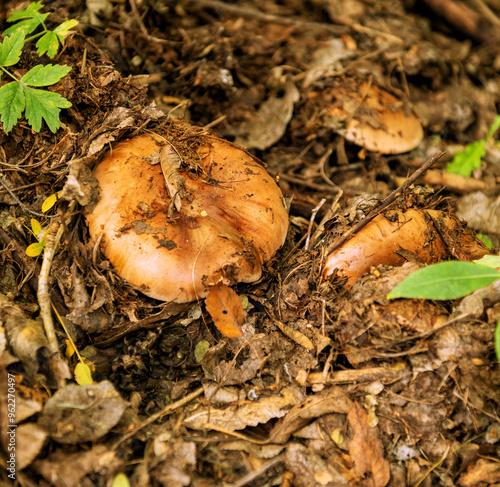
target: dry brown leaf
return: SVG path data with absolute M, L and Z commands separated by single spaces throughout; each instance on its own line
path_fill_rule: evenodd
M 354 403 L 347 416 L 350 426 L 354 431 L 354 435 L 349 446 L 349 453 L 354 464 L 354 471 L 360 478 L 370 473 L 372 478 L 365 478 L 364 486 L 375 487 L 382 487 L 386 486 L 390 479 L 390 471 L 389 462 L 383 456 L 383 446 L 379 437 L 377 428 L 368 426 L 368 416 L 366 412 L 358 403 Z
M 281 421 L 277 422 L 275 426 L 271 431 L 270 438 L 273 443 L 286 443 L 291 435 L 310 422 L 314 418 L 318 418 L 324 415 L 332 413 L 337 413 L 346 414 L 350 409 L 352 404 L 350 400 L 345 394 L 340 387 L 334 386 L 325 389 L 319 393 L 309 397 L 300 404 L 294 406 L 286 416 Z
M 225 336 L 229 338 L 238 338 L 244 336 L 241 327 L 244 317 L 244 310 L 240 298 L 233 289 L 222 283 L 217 283 L 210 291 L 205 301 L 206 307 L 219 331 Z

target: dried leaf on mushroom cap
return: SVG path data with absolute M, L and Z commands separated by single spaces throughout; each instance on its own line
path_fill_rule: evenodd
M 321 97 L 321 104 L 325 111 L 324 123 L 349 141 L 370 150 L 386 154 L 397 154 L 410 151 L 417 147 L 423 139 L 423 128 L 415 115 L 407 111 L 401 101 L 391 94 L 367 82 L 360 83 L 353 79 L 347 78 L 340 83 L 319 93 L 314 92 L 310 93 L 310 98 Z
M 205 297 L 213 285 L 220 281 L 228 285 L 238 282 L 253 282 L 260 278 L 263 263 L 271 258 L 284 241 L 288 227 L 288 217 L 281 192 L 272 178 L 254 158 L 237 146 L 218 137 L 195 134 L 197 138 L 190 155 L 197 158 L 198 174 L 183 166 L 176 175 L 184 177 L 184 189 L 181 195 L 180 211 L 173 211 L 171 219 L 168 214 L 172 206 L 160 164 L 148 164 L 147 158 L 167 144 L 173 147 L 181 158 L 185 154 L 174 139 L 167 141 L 159 135 L 145 134 L 117 144 L 104 158 L 96 168 L 94 173 L 101 187 L 101 198 L 93 212 L 87 215 L 90 234 L 95 241 L 103 233 L 102 250 L 120 276 L 148 296 L 165 301 L 185 302 Z

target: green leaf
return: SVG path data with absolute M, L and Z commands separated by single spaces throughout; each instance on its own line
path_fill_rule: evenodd
M 486 139 L 488 142 L 490 138 L 491 139 L 496 131 L 500 128 L 500 115 L 496 115 L 494 121 L 491 126 L 486 137 Z
M 57 54 L 59 47 L 59 40 L 57 35 L 53 31 L 48 31 L 38 40 L 36 44 L 37 50 L 38 55 L 41 56 L 47 52 L 48 57 L 52 59 Z
M 495 341 L 495 348 L 497 359 L 500 363 L 500 321 L 499 321 L 496 326 L 494 337 Z
M 480 140 L 466 146 L 466 149 L 462 152 L 457 153 L 447 167 L 448 172 L 466 177 L 470 177 L 474 169 L 479 169 L 481 165 L 481 161 L 485 154 L 486 140 Z
M 71 19 L 61 23 L 61 24 L 56 27 L 53 31 L 58 37 L 61 43 L 62 43 L 67 35 L 71 33 L 71 29 L 77 25 L 78 25 L 79 21 L 75 19 Z
M 490 239 L 485 235 L 481 233 L 478 233 L 476 236 L 484 242 L 488 249 L 493 249 L 494 247 L 494 246 Z
M 210 343 L 209 342 L 205 340 L 201 340 L 196 344 L 195 351 L 194 353 L 196 362 L 200 363 L 202 361 L 210 347 Z
M 36 17 L 23 20 L 11 26 L 4 31 L 2 35 L 9 35 L 17 32 L 22 31 L 26 34 L 33 32 L 37 27 L 45 21 L 49 14 L 40 14 Z M 7 19 L 8 21 L 11 19 Z
M 52 85 L 60 81 L 60 79 L 67 75 L 72 68 L 68 66 L 65 66 L 48 64 L 47 66 L 39 65 L 35 66 L 22 77 L 21 81 L 27 85 L 40 87 Z
M 19 10 L 11 10 L 11 14 L 7 20 L 7 22 L 11 23 L 21 19 L 35 18 L 39 15 L 43 15 L 38 12 L 43 6 L 42 1 L 32 2 L 25 9 Z
M 20 118 L 25 107 L 25 97 L 23 87 L 20 83 L 15 81 L 5 85 L 0 88 L 0 113 L 4 131 L 8 133 Z
M 467 295 L 500 279 L 500 272 L 487 267 L 468 262 L 461 262 L 453 261 L 435 264 L 421 269 L 411 275 L 401 283 L 388 294 L 387 299 L 393 299 L 402 297 L 407 298 L 417 298 L 437 300 L 446 300 L 459 298 Z
M 57 93 L 32 88 L 25 86 L 24 89 L 26 101 L 26 117 L 35 132 L 39 132 L 41 129 L 42 118 L 46 122 L 50 130 L 55 133 L 60 126 L 60 122 L 59 118 L 60 108 L 68 108 L 73 105 L 66 99 Z
M 0 45 L 0 65 L 5 67 L 15 65 L 19 60 L 21 55 L 25 40 L 25 32 L 21 30 L 15 33 L 4 38 L 3 42 Z
M 26 248 L 26 254 L 30 257 L 36 257 L 40 255 L 43 251 L 45 244 L 45 242 L 37 242 L 30 245 Z
M 43 23 L 50 13 L 41 14 L 39 11 L 43 6 L 41 2 L 31 2 L 26 9 L 20 10 L 12 10 L 7 22 L 11 23 L 16 22 L 16 24 L 5 30 L 3 34 L 6 35 L 16 32 L 21 29 L 28 33 L 32 32 L 41 24 Z
M 56 203 L 59 200 L 62 193 L 62 190 L 61 190 L 54 194 L 52 194 L 46 198 L 42 204 L 42 208 L 41 209 L 43 213 L 45 213 L 51 209 Z

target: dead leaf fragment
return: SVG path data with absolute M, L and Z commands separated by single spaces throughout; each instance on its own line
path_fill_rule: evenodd
M 56 487 L 66 487 L 70 485 L 89 485 L 83 483 L 85 477 L 91 474 L 107 476 L 110 471 L 116 471 L 123 467 L 123 462 L 117 457 L 116 452 L 109 450 L 103 445 L 98 445 L 87 451 L 78 451 L 74 453 L 70 453 L 61 449 L 51 453 L 48 458 L 34 462 L 34 470 L 40 474 L 52 485 Z M 96 483 L 102 484 L 95 478 Z
M 272 419 L 285 417 L 292 407 L 302 403 L 304 400 L 304 395 L 300 388 L 286 387 L 281 390 L 279 395 L 274 395 L 260 398 L 255 401 L 236 404 L 231 407 L 219 408 L 207 408 L 203 407 L 193 412 L 190 416 L 186 418 L 183 424 L 187 427 L 193 429 L 217 429 L 217 427 L 221 427 L 228 431 L 240 430 L 250 426 L 255 426 L 266 423 Z
M 287 470 L 291 471 L 295 476 L 294 485 L 298 487 L 318 487 L 326 485 L 330 487 L 345 487 L 354 485 L 351 481 L 349 472 L 345 471 L 341 464 L 337 465 L 326 460 L 303 445 L 296 443 L 290 443 L 286 450 L 285 457 L 285 463 Z
M 229 338 L 239 338 L 243 336 L 243 332 L 241 328 L 244 318 L 244 310 L 240 298 L 233 289 L 222 283 L 217 283 L 210 291 L 205 301 L 206 307 L 219 331 L 225 336 Z
M 371 478 L 367 477 L 365 480 L 364 485 L 368 487 L 382 487 L 386 486 L 390 479 L 390 470 L 389 463 L 383 456 L 383 447 L 378 434 L 378 428 L 368 426 L 368 413 L 357 403 L 355 403 L 347 415 L 348 421 L 354 432 L 349 448 L 349 453 L 354 464 L 354 471 L 359 477 L 363 477 L 367 474 L 371 474 Z
M 71 384 L 60 389 L 46 403 L 38 423 L 52 438 L 60 443 L 71 444 L 95 440 L 105 435 L 113 427 L 117 424 L 126 408 L 127 404 L 108 380 L 99 383 L 86 386 Z
M 334 386 L 317 394 L 309 397 L 302 403 L 293 407 L 290 411 L 272 430 L 270 434 L 270 438 L 273 443 L 286 443 L 291 435 L 310 422 L 312 418 L 317 418 L 330 413 L 337 413 L 346 414 L 352 405 L 351 401 L 345 394 L 340 387 Z
M 489 485 L 498 484 L 500 481 L 500 465 L 499 463 L 480 458 L 476 463 L 467 469 L 467 470 L 460 478 L 458 484 L 463 487 L 473 487 L 479 485 Z
M 248 133 L 246 137 L 238 137 L 235 142 L 248 148 L 256 148 L 260 150 L 268 149 L 282 138 L 292 117 L 295 103 L 299 100 L 300 94 L 294 83 L 289 79 L 284 87 L 284 95 L 280 97 L 276 96 L 272 96 L 265 101 L 260 107 L 256 114 L 241 127 L 242 132 Z
M 16 458 L 16 467 L 21 470 L 28 466 L 36 457 L 40 452 L 45 442 L 47 435 L 45 431 L 34 423 L 26 423 L 18 426 L 16 430 L 16 440 L 18 447 L 18 452 Z

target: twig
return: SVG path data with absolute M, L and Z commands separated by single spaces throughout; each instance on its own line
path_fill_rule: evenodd
M 311 236 L 312 228 L 314 220 L 317 214 L 323 205 L 326 201 L 325 197 L 320 202 L 312 211 L 310 220 L 308 228 L 306 241 L 305 246 L 305 251 L 308 251 L 309 249 L 310 240 Z
M 338 211 L 339 207 L 339 201 L 343 194 L 343 191 L 340 191 L 336 196 L 333 201 L 328 210 L 323 217 L 311 239 L 311 247 L 314 248 L 316 244 L 320 237 L 324 232 L 325 225 L 327 221 L 331 220 Z
M 284 460 L 284 454 L 281 454 L 261 465 L 256 469 L 248 473 L 248 474 L 241 478 L 236 482 L 232 484 L 225 484 L 229 487 L 243 487 L 248 484 L 252 482 L 268 470 Z
M 445 152 L 437 152 L 432 156 L 402 184 L 388 196 L 362 220 L 359 222 L 346 233 L 339 238 L 328 247 L 325 253 L 326 257 L 334 251 L 342 245 L 358 232 L 386 208 L 396 200 L 402 192 L 410 186 L 424 173 L 438 160 L 443 156 Z
M 484 17 L 488 19 L 492 24 L 498 28 L 499 26 L 500 28 L 500 20 L 496 14 L 489 7 L 483 0 L 472 0 L 470 1 L 474 4 Z
M 125 441 L 132 437 L 139 431 L 162 417 L 166 415 L 172 414 L 174 411 L 188 403 L 200 395 L 204 392 L 204 388 L 201 387 L 179 400 L 174 403 L 168 405 L 164 408 L 158 412 L 149 417 L 139 425 L 119 438 L 117 442 L 111 447 L 115 449 Z
M 7 192 L 15 201 L 21 208 L 24 211 L 31 214 L 39 217 L 48 218 L 53 218 L 58 215 L 56 215 L 50 216 L 30 209 L 23 203 L 18 198 L 9 187 L 7 182 L 3 175 L 0 179 L 0 183 L 4 188 Z
M 130 3 L 132 10 L 133 15 L 136 22 L 140 30 L 144 36 L 145 36 L 148 40 L 150 36 L 145 26 L 140 15 L 139 14 L 136 2 L 136 0 L 130 0 Z
M 48 342 L 51 353 L 55 354 L 59 352 L 57 338 L 55 333 L 54 322 L 52 317 L 50 300 L 49 279 L 50 270 L 54 255 L 55 255 L 56 243 L 62 236 L 62 230 L 59 221 L 54 221 L 47 232 L 42 264 L 39 277 L 37 297 L 40 308 L 40 312 Z

